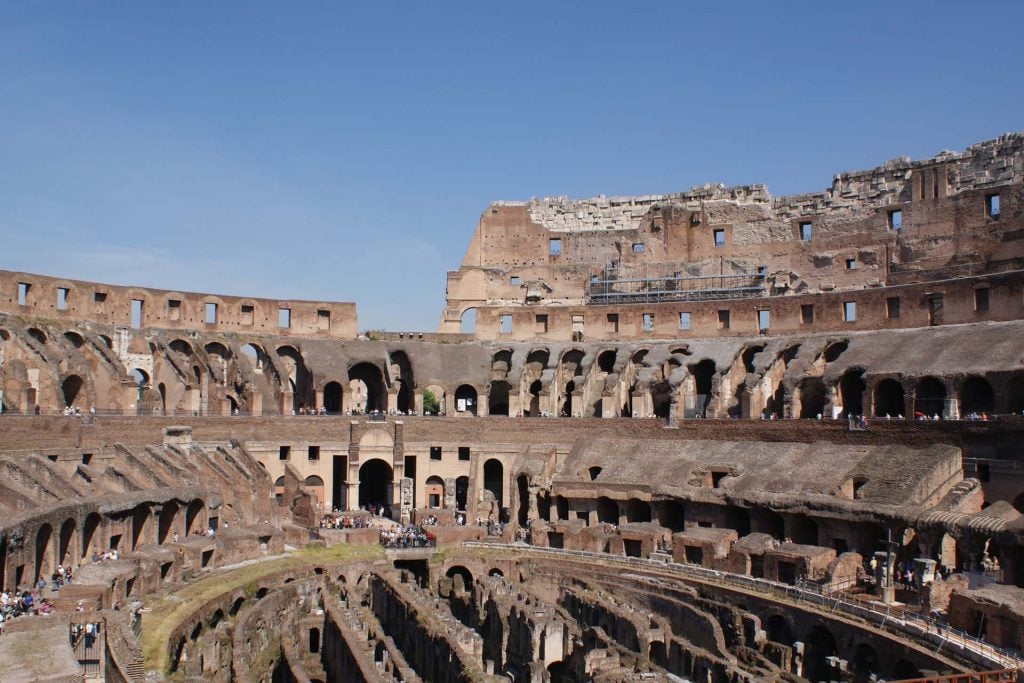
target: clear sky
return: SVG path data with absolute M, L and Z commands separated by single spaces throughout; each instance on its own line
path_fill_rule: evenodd
M 1024 128 L 1024 2 L 602 2 L 98 2 L 0 0 L 0 268 L 115 283 L 254 296 L 357 301 L 361 329 L 434 330 L 440 318 L 447 270 L 457 268 L 480 213 L 492 199 L 675 192 L 706 182 L 766 183 L 774 195 L 825 189 L 837 171 L 870 168 L 896 156 L 924 157 Z

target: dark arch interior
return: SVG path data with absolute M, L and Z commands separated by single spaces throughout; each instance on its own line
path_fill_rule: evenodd
M 354 365 L 349 371 L 349 380 L 361 380 L 367 388 L 366 411 L 386 411 L 386 394 L 382 372 L 376 365 L 364 362 Z
M 509 394 L 510 386 L 508 382 L 504 381 L 496 381 L 491 383 L 488 400 L 488 411 L 489 415 L 498 415 L 507 416 L 509 413 Z
M 398 366 L 399 374 L 398 379 L 400 383 L 399 390 L 397 396 L 397 410 L 403 413 L 411 412 L 415 408 L 413 391 L 415 386 L 411 362 L 405 352 L 401 351 L 396 351 L 391 354 L 391 359 L 392 363 Z
M 748 373 L 754 372 L 755 368 L 755 357 L 764 350 L 765 346 L 763 345 L 757 345 L 755 346 L 751 346 L 745 349 L 742 354 L 742 360 L 745 368 Z
M 461 412 L 466 412 L 473 415 L 477 415 L 477 392 L 475 388 L 469 385 L 462 385 L 457 388 L 454 396 L 456 405 L 456 410 L 459 411 L 461 406 Z
M 881 417 L 886 415 L 894 417 L 904 414 L 905 404 L 904 391 L 901 384 L 893 379 L 884 379 L 875 387 L 874 410 L 875 416 Z
M 995 408 L 994 392 L 988 381 L 981 377 L 973 376 L 965 379 L 961 392 L 961 403 L 960 410 L 961 414 L 980 413 L 992 413 Z
M 323 393 L 323 405 L 325 410 L 329 413 L 337 413 L 341 412 L 342 400 L 342 388 L 340 383 L 335 381 L 331 381 L 324 386 Z
M 62 382 L 62 390 L 64 399 L 66 406 L 70 407 L 74 406 L 82 388 L 83 384 L 81 377 L 74 375 L 70 375 Z
M 359 507 L 368 509 L 370 505 L 379 506 L 392 504 L 393 469 L 388 463 L 379 459 L 371 459 L 361 466 L 359 472 Z
M 840 390 L 843 406 L 843 410 L 842 417 L 848 417 L 851 415 L 863 415 L 863 393 L 866 389 L 866 385 L 863 378 L 864 370 L 850 370 L 845 373 L 840 380 Z
M 919 382 L 916 393 L 915 408 L 915 412 L 921 414 L 929 416 L 938 415 L 943 415 L 945 405 L 946 393 L 945 386 L 938 379 L 931 377 L 927 377 Z
M 829 345 L 825 348 L 823 355 L 826 363 L 830 363 L 836 361 L 848 348 L 848 342 L 844 340 L 845 341 L 836 342 Z
M 832 680 L 834 676 L 826 658 L 836 655 L 838 650 L 835 640 L 830 631 L 823 627 L 815 627 L 808 635 L 805 640 L 805 655 L 803 676 L 812 681 L 823 681 Z
M 501 461 L 492 458 L 486 461 L 484 465 L 484 488 L 492 493 L 494 496 L 499 508 L 504 507 L 503 492 L 503 487 L 504 469 Z
M 713 378 L 716 368 L 714 361 L 709 359 L 704 359 L 697 363 L 690 365 L 688 369 L 695 379 L 696 400 L 695 409 L 699 415 L 703 415 L 710 399 L 713 385 Z
M 806 379 L 800 383 L 801 418 L 814 418 L 820 414 L 824 416 L 826 404 L 826 389 L 823 381 L 818 377 Z
M 598 365 L 601 371 L 608 373 L 613 372 L 617 353 L 615 350 L 607 350 L 600 353 L 598 357 Z
M 596 506 L 598 521 L 602 523 L 615 524 L 619 524 L 619 513 L 618 504 L 614 501 L 606 497 L 600 497 L 597 501 Z

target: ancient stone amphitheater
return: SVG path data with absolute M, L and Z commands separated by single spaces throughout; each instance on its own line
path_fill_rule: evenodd
M 974 671 L 973 681 L 1014 680 L 1024 634 L 1024 134 L 1017 133 L 923 160 L 895 159 L 871 170 L 838 173 L 825 192 L 773 198 L 763 186 L 702 186 L 679 194 L 495 203 L 484 210 L 459 269 L 451 273 L 437 332 L 359 332 L 352 303 L 274 300 L 107 285 L 18 272 L 0 271 L 0 582 L 3 588 L 0 681 L 669 681 L 940 679 Z

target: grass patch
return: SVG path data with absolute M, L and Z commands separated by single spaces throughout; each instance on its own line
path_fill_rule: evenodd
M 340 544 L 331 547 L 313 547 L 293 552 L 277 558 L 222 572 L 215 572 L 168 594 L 147 596 L 140 641 L 146 670 L 166 673 L 169 666 L 170 637 L 175 628 L 208 602 L 223 594 L 242 588 L 254 595 L 259 579 L 284 571 L 310 568 L 317 565 L 371 560 L 383 557 L 383 549 L 378 544 L 357 546 Z

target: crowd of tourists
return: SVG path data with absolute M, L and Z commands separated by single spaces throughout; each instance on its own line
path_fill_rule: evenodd
M 397 526 L 390 529 L 382 529 L 380 536 L 380 542 L 385 548 L 398 549 L 435 547 L 436 543 L 436 536 L 422 526 L 413 525 Z
M 324 515 L 320 521 L 320 527 L 326 529 L 361 529 L 373 526 L 372 518 L 366 516 L 330 515 Z
M 54 607 L 46 598 L 42 597 L 39 591 L 23 591 L 19 590 L 12 592 L 5 591 L 0 594 L 0 632 L 1 634 L 7 622 L 15 618 L 26 615 L 47 615 L 54 612 Z M 41 586 L 45 587 L 45 579 L 41 579 Z

